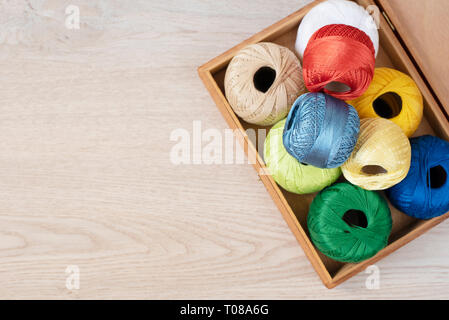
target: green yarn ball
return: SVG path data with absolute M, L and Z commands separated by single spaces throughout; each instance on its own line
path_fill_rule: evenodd
M 321 191 L 314 199 L 311 204 L 307 219 L 307 223 L 311 239 L 314 244 L 323 254 L 338 261 L 356 263 L 372 257 L 387 245 L 392 226 L 392 220 L 390 210 L 385 199 L 375 192 L 366 190 L 348 183 L 338 183 Z
M 318 168 L 310 165 L 302 164 L 299 162 L 287 152 L 283 144 L 283 131 L 286 120 L 284 119 L 273 126 L 266 138 L 264 145 L 264 158 L 266 165 L 270 172 L 273 178 L 281 187 L 290 192 L 298 194 L 302 194 L 313 193 L 319 191 L 335 182 L 341 174 L 340 168 L 326 169 Z

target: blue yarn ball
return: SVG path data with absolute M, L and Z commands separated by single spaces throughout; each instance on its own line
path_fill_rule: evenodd
M 411 166 L 406 178 L 396 185 L 386 191 L 386 194 L 392 204 L 401 211 L 410 216 L 420 219 L 430 219 L 441 215 L 449 211 L 449 184 L 447 180 L 449 171 L 449 142 L 429 135 L 419 137 L 410 139 L 411 147 Z
M 294 103 L 288 115 L 283 135 L 283 143 L 287 151 L 300 162 L 312 165 L 321 168 L 335 168 L 341 166 L 348 158 L 352 152 L 356 144 L 359 132 L 360 122 L 357 112 L 352 106 L 343 101 L 323 93 L 307 93 L 300 96 Z

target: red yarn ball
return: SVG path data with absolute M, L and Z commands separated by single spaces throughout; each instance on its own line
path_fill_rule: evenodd
M 349 100 L 354 99 L 360 96 L 366 91 L 370 84 L 374 75 L 375 59 L 375 50 L 372 42 L 368 35 L 362 31 L 354 27 L 342 24 L 334 24 L 325 26 L 315 32 L 309 41 L 305 50 L 303 58 L 303 72 L 305 85 L 310 92 L 317 92 L 322 91 L 337 98 L 344 100 Z M 335 82 L 345 84 L 349 90 L 343 91 L 332 91 L 327 85 Z

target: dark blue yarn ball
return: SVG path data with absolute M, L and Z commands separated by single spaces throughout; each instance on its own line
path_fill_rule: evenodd
M 411 166 L 406 178 L 396 185 L 386 191 L 386 194 L 392 204 L 401 211 L 410 216 L 421 219 L 430 219 L 441 215 L 449 211 L 449 184 L 448 180 L 449 166 L 449 142 L 429 135 L 419 137 L 410 139 L 412 152 L 411 159 Z
M 356 144 L 359 132 L 360 124 L 359 116 L 354 108 L 345 102 L 323 93 L 307 93 L 300 96 L 294 103 L 288 115 L 284 129 L 283 136 L 283 143 L 288 153 L 300 162 L 312 165 L 321 168 L 335 168 L 341 166 L 348 158 L 352 152 Z

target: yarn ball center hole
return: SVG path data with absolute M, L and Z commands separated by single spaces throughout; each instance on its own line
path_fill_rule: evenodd
M 345 223 L 351 227 L 357 227 L 366 228 L 368 225 L 368 221 L 366 216 L 364 212 L 360 210 L 353 209 L 349 209 L 351 210 L 346 211 L 343 216 L 342 219 Z M 348 233 L 348 230 L 344 232 Z
M 439 166 L 431 167 L 429 170 L 427 176 L 427 183 L 428 187 L 430 182 L 430 187 L 434 189 L 442 187 L 446 182 L 447 176 L 447 174 L 445 170 L 442 166 L 438 165 Z
M 383 118 L 390 119 L 395 117 L 399 115 L 402 109 L 402 99 L 397 93 L 393 92 L 387 92 L 377 97 L 373 102 L 373 108 L 377 115 Z
M 337 93 L 341 93 L 348 92 L 352 89 L 349 86 L 344 83 L 336 81 L 332 81 L 325 86 L 325 89 L 331 92 Z
M 257 90 L 263 93 L 267 92 L 274 82 L 276 77 L 276 71 L 270 67 L 266 66 L 259 68 L 254 75 L 253 80 L 254 85 Z
M 377 165 L 367 165 L 363 167 L 362 166 L 361 172 L 368 175 L 375 175 L 384 174 L 388 172 L 386 169 L 381 166 Z

